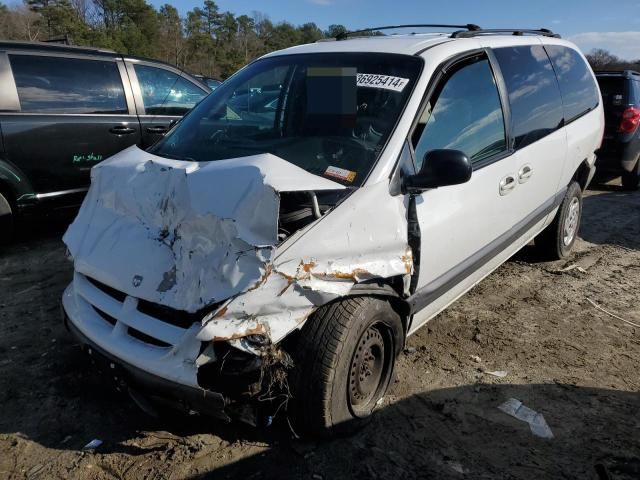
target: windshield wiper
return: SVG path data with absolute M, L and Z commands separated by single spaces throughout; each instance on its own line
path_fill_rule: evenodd
M 165 158 L 181 161 L 187 161 L 194 162 L 198 163 L 198 161 L 191 157 L 182 157 L 175 155 L 169 154 L 164 152 L 160 152 L 156 151 L 157 152 L 149 152 L 152 153 L 158 156 Z

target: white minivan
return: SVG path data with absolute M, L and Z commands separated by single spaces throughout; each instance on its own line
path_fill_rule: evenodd
M 602 140 L 604 123 L 600 94 L 592 71 L 576 47 L 547 30 L 485 30 L 466 24 L 452 33 L 384 35 L 377 29 L 271 53 L 241 69 L 186 115 L 159 143 L 145 151 L 133 146 L 93 167 L 89 193 L 64 239 L 74 263 L 74 279 L 62 296 L 66 325 L 144 409 L 154 410 L 161 399 L 192 412 L 256 421 L 276 416 L 288 418 L 296 431 L 322 435 L 347 432 L 365 422 L 386 391 L 407 338 L 532 240 L 548 259 L 568 256 L 579 230 L 583 192 L 594 173 L 595 152 Z

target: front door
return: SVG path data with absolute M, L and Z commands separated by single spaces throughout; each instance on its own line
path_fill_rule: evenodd
M 31 182 L 36 193 L 43 197 L 61 195 L 69 191 L 89 187 L 89 170 L 98 162 L 139 141 L 140 137 L 138 121 L 131 101 L 129 106 L 127 91 L 123 83 L 124 65 L 115 58 L 90 58 L 21 53 L 9 53 L 8 58 L 15 84 L 19 101 L 19 111 L 0 113 L 6 158 L 23 172 Z
M 474 170 L 470 181 L 464 184 L 428 190 L 415 197 L 415 210 L 420 229 L 420 260 L 414 308 L 423 311 L 417 314 L 411 328 L 415 329 L 432 315 L 427 307 L 446 295 L 471 273 L 480 268 L 495 252 L 515 222 L 511 198 L 517 182 L 514 158 L 509 154 L 503 109 L 492 66 L 483 51 L 450 67 L 424 108 L 412 137 L 417 168 L 420 169 L 425 153 L 435 149 L 453 149 L 463 151 L 470 158 Z
M 142 130 L 142 147 L 147 148 L 157 142 L 169 129 L 172 123 L 179 119 L 209 93 L 199 82 L 192 81 L 180 71 L 172 68 L 135 60 L 127 60 L 127 67 L 134 91 Z

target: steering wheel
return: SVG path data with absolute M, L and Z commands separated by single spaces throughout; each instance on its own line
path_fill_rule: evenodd
M 361 151 L 369 152 L 372 148 L 364 141 L 358 138 L 354 137 L 331 136 L 331 137 L 322 137 L 322 150 L 327 158 L 338 162 L 345 161 L 341 159 L 350 157 L 350 153 Z

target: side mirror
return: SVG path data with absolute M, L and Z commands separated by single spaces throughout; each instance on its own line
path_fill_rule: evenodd
M 457 150 L 443 149 L 430 150 L 425 154 L 421 170 L 416 174 L 405 178 L 403 187 L 404 193 L 416 192 L 420 192 L 428 189 L 465 183 L 471 178 L 472 172 L 471 162 L 465 153 Z

